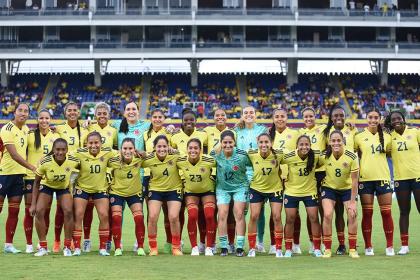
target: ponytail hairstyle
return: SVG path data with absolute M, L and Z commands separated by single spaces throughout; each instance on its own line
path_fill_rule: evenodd
M 244 113 L 244 110 L 247 108 L 251 108 L 255 111 L 254 112 L 256 111 L 254 107 L 250 105 L 246 105 L 248 106 L 243 107 L 241 113 L 241 118 L 239 122 L 235 127 L 239 128 L 240 129 L 244 129 L 245 127 L 245 122 L 242 118 Z
M 119 130 L 119 132 L 126 134 L 129 132 L 129 128 L 127 119 L 128 118 L 124 117 L 123 118 L 120 125 Z M 134 102 L 133 101 L 128 103 L 125 106 L 124 110 L 126 110 L 128 104 L 134 103 L 138 110 L 138 105 Z
M 153 128 L 153 127 L 152 123 L 149 127 L 149 128 L 147 132 L 147 139 L 145 139 L 146 142 L 149 138 L 150 139 Z M 159 112 L 160 113 L 164 116 L 165 116 L 163 111 L 161 109 L 157 108 L 155 110 L 154 108 L 151 112 L 151 116 L 155 113 Z
M 188 114 L 192 114 L 193 115 L 195 120 L 197 119 L 197 117 L 195 113 L 192 109 L 187 107 L 182 110 L 182 117 L 181 130 L 184 131 L 184 127 L 183 124 L 184 120 L 184 116 Z
M 307 172 L 311 172 L 313 170 L 315 163 L 315 156 L 314 151 L 310 148 L 307 155 L 307 164 L 306 166 Z M 311 142 L 310 138 L 306 135 L 302 135 L 298 137 L 297 142 L 297 146 L 299 142 L 299 141 L 304 138 L 307 139 L 311 144 Z
M 39 123 L 37 123 L 36 128 L 34 131 L 34 138 L 35 150 L 38 150 L 41 146 L 41 135 L 39 125 Z M 46 112 L 51 118 L 51 116 L 50 112 L 46 109 L 41 109 L 38 114 L 38 117 L 41 113 Z
M 381 153 L 385 153 L 384 140 L 384 134 L 383 129 L 381 124 L 379 123 L 377 127 L 379 140 L 381 147 Z M 372 112 L 376 112 L 379 116 L 381 119 L 381 115 L 382 116 L 380 112 L 377 108 L 372 108 L 368 113 L 368 114 Z
M 404 114 L 401 111 L 397 110 L 390 112 L 385 119 L 384 123 L 384 127 L 389 131 L 395 130 L 394 129 L 394 128 L 391 121 L 391 118 L 393 114 L 399 114 L 403 120 L 403 121 L 405 125 L 406 121 Z
M 63 138 L 57 138 L 53 143 L 53 145 L 51 151 L 45 156 L 50 156 L 54 154 L 54 150 L 55 146 L 59 143 L 63 143 L 67 146 L 65 147 L 68 147 L 68 145 L 67 141 Z
M 79 147 L 80 148 L 82 147 L 81 138 L 81 129 L 79 121 L 77 121 L 76 127 L 77 127 Z M 72 101 L 70 101 L 65 105 L 64 110 L 65 115 L 66 113 L 66 112 L 69 106 L 76 106 L 78 109 L 79 111 L 79 107 L 77 103 Z
M 154 139 L 153 144 L 154 148 L 155 147 L 159 141 L 160 140 L 164 140 L 169 146 L 169 141 L 167 137 L 164 135 L 159 135 Z
M 332 154 L 332 148 L 330 144 L 328 142 L 328 144 L 325 151 L 326 155 L 327 160 Z M 329 137 L 330 139 L 333 134 L 339 134 L 343 140 L 343 144 L 344 142 L 344 137 L 343 133 L 339 130 L 334 130 Z
M 331 129 L 334 125 L 333 121 L 332 120 L 332 115 L 334 110 L 339 109 L 344 111 L 345 112 L 344 108 L 338 105 L 339 104 L 334 104 L 330 109 L 328 119 L 328 121 L 327 125 L 323 131 L 323 135 L 324 135 L 326 139 L 328 139 Z
M 269 129 L 269 136 L 272 142 L 273 141 L 275 140 L 276 131 L 276 127 L 274 121 L 273 122 L 270 128 Z M 284 108 L 277 108 L 273 110 L 272 115 L 272 119 L 273 119 L 276 112 L 278 111 L 282 111 L 286 113 L 287 116 L 287 110 Z
M 260 138 L 266 136 L 264 137 L 268 137 L 268 138 L 272 144 L 273 140 L 274 139 L 272 139 L 270 134 L 268 133 L 260 133 L 262 134 L 258 135 L 257 140 L 258 142 Z M 274 156 L 274 157 L 276 161 L 276 166 L 278 165 L 277 156 L 277 155 L 274 149 L 273 150 L 273 146 L 271 146 L 270 150 Z M 277 109 L 273 111 L 279 110 L 280 109 Z

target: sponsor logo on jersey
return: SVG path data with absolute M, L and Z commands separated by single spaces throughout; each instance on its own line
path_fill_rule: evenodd
M 238 171 L 239 169 L 240 168 L 236 165 L 235 164 L 232 168 L 234 171 Z

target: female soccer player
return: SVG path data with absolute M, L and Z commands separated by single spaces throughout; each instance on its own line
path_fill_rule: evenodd
M 36 129 L 29 132 L 28 138 L 27 157 L 29 163 L 36 166 L 42 158 L 48 154 L 52 150 L 53 142 L 60 137 L 59 134 L 50 130 L 51 115 L 47 110 L 43 109 L 38 114 L 38 123 Z M 33 223 L 33 216 L 30 214 L 29 209 L 32 203 L 32 191 L 34 183 L 35 175 L 32 171 L 28 170 L 25 179 L 24 197 L 25 201 L 25 207 L 24 226 L 26 241 L 26 253 L 32 253 L 33 251 L 32 241 Z M 50 207 L 47 207 L 45 214 L 45 223 L 48 229 L 49 221 Z
M 253 177 L 250 188 L 250 218 L 248 226 L 248 238 L 250 250 L 247 257 L 255 257 L 256 247 L 256 225 L 259 218 L 263 203 L 268 199 L 271 207 L 271 214 L 274 224 L 275 245 L 276 251 L 276 257 L 282 257 L 282 244 L 283 234 L 281 218 L 281 213 L 283 201 L 282 197 L 283 187 L 281 179 L 281 171 L 279 162 L 283 156 L 283 152 L 273 150 L 271 139 L 269 134 L 264 133 L 258 136 L 258 150 L 249 150 L 248 155 L 253 167 Z
M 122 256 L 121 243 L 123 205 L 126 201 L 130 208 L 134 217 L 135 227 L 135 233 L 138 247 L 137 252 L 137 256 L 145 256 L 145 252 L 143 248 L 145 231 L 143 212 L 143 203 L 142 186 L 140 182 L 140 167 L 143 160 L 135 157 L 136 152 L 134 140 L 128 138 L 123 140 L 120 155 L 116 157 L 111 158 L 108 165 L 112 170 L 113 179 L 110 190 L 110 201 L 112 213 L 112 235 L 114 239 L 115 251 L 115 256 Z
M 217 165 L 216 194 L 218 210 L 218 219 L 219 239 L 221 250 L 221 256 L 228 256 L 227 223 L 227 218 L 229 211 L 229 206 L 232 198 L 234 202 L 234 208 L 233 208 L 236 224 L 236 232 L 237 236 L 236 245 L 236 255 L 241 258 L 244 254 L 243 248 L 245 240 L 245 218 L 244 214 L 246 205 L 248 199 L 249 185 L 248 177 L 246 175 L 247 166 L 251 166 L 249 158 L 246 152 L 235 147 L 235 136 L 233 132 L 228 130 L 221 134 L 221 150 L 219 153 L 212 151 L 210 155 L 216 160 Z
M 245 106 L 242 110 L 241 120 L 234 129 L 234 131 L 236 134 L 236 147 L 241 150 L 246 151 L 250 149 L 258 149 L 257 140 L 258 136 L 263 133 L 267 130 L 265 126 L 256 123 L 256 111 L 254 107 L 250 106 Z M 261 216 L 258 223 L 258 235 L 257 252 L 265 252 L 264 243 L 265 219 L 264 210 L 261 211 Z M 248 167 L 247 174 L 249 182 L 253 175 L 251 167 Z
M 69 190 L 70 176 L 74 170 L 80 165 L 80 161 L 71 155 L 67 155 L 68 149 L 67 141 L 62 138 L 58 138 L 53 142 L 52 151 L 42 159 L 35 173 L 36 174 L 33 189 L 33 197 L 30 209 L 31 216 L 35 216 L 35 224 L 40 244 L 40 248 L 34 256 L 43 256 L 48 254 L 47 243 L 47 225 L 45 222 L 45 215 L 48 213 L 51 201 L 55 192 L 64 214 L 64 234 L 65 236 L 63 254 L 65 256 L 73 256 L 70 249 L 72 237 L 72 232 L 74 224 L 73 213 L 73 200 Z
M 323 212 L 324 216 L 322 225 L 323 229 L 323 238 L 325 247 L 324 258 L 331 258 L 332 228 L 332 220 L 333 214 L 337 200 L 341 201 L 344 205 L 347 211 L 348 222 L 349 246 L 350 249 L 349 254 L 352 258 L 358 258 L 359 256 L 356 250 L 357 236 L 357 202 L 356 200 L 358 188 L 359 164 L 357 155 L 345 147 L 345 138 L 342 132 L 338 130 L 334 130 L 329 137 L 329 144 L 326 151 L 320 159 L 326 169 L 326 176 L 323 182 L 321 192 Z
M 346 125 L 345 120 L 346 116 L 345 111 L 341 106 L 335 105 L 330 108 L 328 121 L 327 125 L 323 131 L 324 140 L 326 141 L 326 145 L 328 145 L 327 141 L 334 130 L 338 130 L 341 131 L 344 137 L 344 143 L 345 147 L 348 151 L 353 152 L 354 150 L 354 136 L 358 130 L 351 127 L 353 126 Z M 336 255 L 343 255 L 346 253 L 345 238 L 344 229 L 345 231 L 344 212 L 344 206 L 343 202 L 339 199 L 337 199 L 335 205 L 335 223 L 337 235 L 339 246 L 336 251 Z
M 116 151 L 109 148 L 102 148 L 101 135 L 97 132 L 90 132 L 87 137 L 87 148 L 78 149 L 74 156 L 80 160 L 80 174 L 73 192 L 74 202 L 74 208 L 75 224 L 73 234 L 73 238 L 75 249 L 73 255 L 78 256 L 81 254 L 80 246 L 82 231 L 82 223 L 87 205 L 90 198 L 94 200 L 95 207 L 98 213 L 99 221 L 99 241 L 100 239 L 99 254 L 102 256 L 110 256 L 106 249 L 106 245 L 109 235 L 109 202 L 107 190 L 108 186 L 106 178 L 106 170 L 109 159 L 117 155 Z
M 69 101 L 64 108 L 64 115 L 67 120 L 63 123 L 56 126 L 56 131 L 61 137 L 67 141 L 69 153 L 73 153 L 78 149 L 84 147 L 84 143 L 88 134 L 88 130 L 82 127 L 79 122 L 80 114 L 79 106 L 75 102 Z M 57 204 L 55 219 L 55 239 L 53 247 L 53 252 L 59 252 L 61 248 L 61 233 L 63 226 L 64 219 L 64 215 L 62 210 L 59 204 Z M 75 172 L 70 179 L 70 184 L 73 185 L 79 173 Z
M 371 240 L 372 222 L 374 195 L 376 194 L 378 202 L 380 207 L 384 230 L 387 243 L 386 256 L 394 256 L 393 239 L 394 226 L 391 211 L 393 189 L 390 185 L 390 172 L 386 156 L 386 153 L 391 151 L 391 139 L 390 135 L 384 132 L 380 123 L 381 119 L 380 113 L 376 108 L 367 113 L 368 127 L 355 135 L 355 150 L 359 152 L 360 162 L 359 193 L 361 201 L 363 214 L 362 223 L 362 228 L 365 245 L 365 256 L 373 256 L 374 252 Z
M 8 201 L 8 216 L 5 224 L 6 230 L 6 235 L 4 248 L 4 252 L 16 254 L 22 252 L 13 246 L 13 239 L 17 225 L 20 205 L 22 199 L 24 186 L 24 180 L 27 170 L 35 171 L 36 167 L 26 161 L 26 153 L 28 142 L 27 138 L 29 130 L 25 123 L 29 115 L 30 108 L 27 104 L 22 103 L 17 105 L 14 114 L 14 118 L 3 126 L 0 131 L 2 158 L 0 162 L 0 214 L 2 210 L 4 201 L 7 195 Z
M 200 253 L 197 244 L 197 226 L 200 202 L 202 203 L 204 212 L 207 234 L 207 242 L 205 252 L 205 256 L 213 256 L 212 246 L 214 245 L 216 231 L 215 216 L 216 200 L 214 190 L 215 186 L 213 178 L 211 176 L 212 172 L 212 168 L 216 166 L 214 159 L 206 155 L 202 155 L 201 150 L 202 143 L 199 139 L 193 138 L 187 142 L 187 155 L 178 159 L 177 164 L 185 179 L 184 184 L 184 192 L 185 202 L 188 212 L 188 231 L 192 249 L 191 256 L 198 256 Z
M 289 173 L 285 187 L 284 204 L 286 215 L 285 238 L 286 251 L 284 257 L 292 257 L 292 246 L 294 229 L 293 229 L 300 201 L 304 203 L 308 217 L 310 221 L 313 237 L 314 251 L 313 253 L 315 257 L 321 257 L 322 255 L 320 248 L 321 228 L 319 223 L 318 210 L 318 198 L 315 175 L 315 168 L 319 167 L 319 151 L 312 150 L 310 137 L 306 135 L 301 135 L 297 141 L 297 150 L 291 152 L 284 155 L 284 159 L 281 160 L 280 164 L 287 164 Z
M 385 123 L 387 127 L 391 130 L 391 153 L 394 171 L 394 185 L 400 211 L 399 223 L 400 227 L 401 248 L 398 253 L 400 255 L 405 255 L 409 253 L 408 241 L 409 237 L 408 231 L 409 227 L 409 216 L 411 208 L 411 196 L 414 195 L 415 200 L 418 211 L 420 212 L 420 154 L 419 150 L 420 142 L 420 130 L 407 126 L 404 115 L 400 111 L 396 111 L 389 114 Z
M 166 201 L 168 208 L 168 215 L 172 237 L 172 254 L 176 256 L 182 255 L 180 244 L 181 237 L 180 232 L 179 214 L 182 202 L 182 183 L 176 163 L 179 157 L 179 153 L 169 153 L 169 141 L 165 135 L 158 135 L 154 141 L 154 146 L 155 152 L 151 153 L 147 156 L 142 164 L 143 168 L 150 168 L 151 174 L 148 196 L 148 235 L 150 250 L 149 255 L 154 256 L 158 255 L 157 238 L 157 224 L 162 203 Z

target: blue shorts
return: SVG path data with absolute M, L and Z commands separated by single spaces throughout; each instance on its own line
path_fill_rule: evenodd
M 240 189 L 233 191 L 228 191 L 221 189 L 216 189 L 216 197 L 217 203 L 218 205 L 223 204 L 230 204 L 232 198 L 234 202 L 244 202 L 244 203 L 248 202 L 249 194 L 249 188 L 240 188 Z
M 359 195 L 367 194 L 372 195 L 376 194 L 376 196 L 379 196 L 385 194 L 394 192 L 390 184 L 390 181 L 384 180 L 382 181 L 373 181 L 359 182 L 359 192 L 358 190 Z
M 144 176 L 142 181 L 142 185 L 143 189 L 142 188 L 143 193 L 143 197 L 145 198 L 148 197 L 148 193 L 150 178 L 150 176 Z
M 42 193 L 46 194 L 50 196 L 53 196 L 55 192 L 57 198 L 64 194 L 70 194 L 70 193 L 69 189 L 55 189 L 44 185 L 40 185 L 39 190 L 40 193 Z
M 315 172 L 315 178 L 316 178 L 318 194 L 322 193 L 321 192 L 322 184 L 322 182 L 326 176 L 326 172 L 324 171 L 319 171 Z
M 281 191 L 269 193 L 263 193 L 258 191 L 251 188 L 250 187 L 249 194 L 249 199 L 250 203 L 262 203 L 266 201 L 267 199 L 269 202 L 282 203 L 283 203 L 283 192 Z
M 296 196 L 290 196 L 285 194 L 284 197 L 284 207 L 287 208 L 299 208 L 299 202 L 303 202 L 306 208 L 307 207 L 318 207 L 319 203 L 318 202 L 318 197 L 317 195 L 309 196 L 298 197 Z
M 73 198 L 79 198 L 87 200 L 92 199 L 94 200 L 106 198 L 107 200 L 109 197 L 109 196 L 107 192 L 101 192 L 93 193 L 89 193 L 77 188 L 74 188 L 73 193 Z
M 417 179 L 399 180 L 394 182 L 394 188 L 395 192 L 404 191 L 413 191 L 420 190 L 420 178 L 415 178 Z
M 32 179 L 24 179 L 24 185 L 23 194 L 31 194 L 33 191 L 34 180 Z
M 119 206 L 124 207 L 122 206 L 126 203 L 123 202 L 128 202 L 127 203 L 129 207 L 134 204 L 138 203 L 142 204 L 143 202 L 143 198 L 142 194 L 139 194 L 126 197 L 120 196 L 115 194 L 111 194 L 109 195 L 110 199 L 110 202 L 111 206 Z
M 321 199 L 329 199 L 333 200 L 337 202 L 338 201 L 345 202 L 351 200 L 351 195 L 352 191 L 351 189 L 343 190 L 338 190 L 323 186 L 321 189 Z
M 23 174 L 16 174 L 12 175 L 0 175 L 0 196 L 4 197 L 8 197 L 23 196 L 24 184 Z
M 159 191 L 149 190 L 148 193 L 148 198 L 149 200 L 168 201 L 177 201 L 182 202 L 183 198 L 182 191 L 182 189 L 178 189 L 180 190 L 166 191 Z
M 193 196 L 201 198 L 206 196 L 213 195 L 214 197 L 215 193 L 216 192 L 210 191 L 202 193 L 194 193 L 184 192 L 184 197 L 191 196 Z

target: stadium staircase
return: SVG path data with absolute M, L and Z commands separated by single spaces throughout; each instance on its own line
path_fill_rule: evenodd
M 43 108 L 46 108 L 47 106 L 50 102 L 54 95 L 54 90 L 56 87 L 60 79 L 60 76 L 58 75 L 51 75 L 50 77 L 47 85 L 44 92 L 43 98 L 40 103 L 38 109 L 39 110 Z
M 142 92 L 139 106 L 140 110 L 140 115 L 141 119 L 146 119 L 147 117 L 147 112 L 149 105 L 149 98 L 151 87 L 151 83 L 152 77 L 149 75 L 145 75 L 147 76 L 142 76 Z
M 244 75 L 239 75 L 236 79 L 237 88 L 239 92 L 240 103 L 241 107 L 244 107 L 248 105 L 247 98 L 247 83 L 246 76 Z

